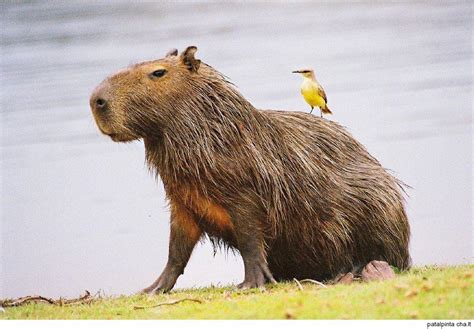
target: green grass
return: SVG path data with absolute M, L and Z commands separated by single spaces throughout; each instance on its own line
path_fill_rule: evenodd
M 232 287 L 207 288 L 191 290 L 178 290 L 166 295 L 144 296 L 138 295 L 102 298 L 88 305 L 58 306 L 43 304 L 31 304 L 18 307 L 6 308 L 4 313 L 0 313 L 0 319 L 284 319 L 288 318 L 297 319 L 470 319 L 474 317 L 473 289 L 474 265 L 450 267 L 431 267 L 415 268 L 408 272 L 397 275 L 396 279 L 388 281 L 365 283 L 355 283 L 351 285 L 329 285 L 325 288 L 310 284 L 303 284 L 304 290 L 300 290 L 294 282 L 282 283 L 267 286 L 263 293 L 257 290 L 239 291 Z M 139 310 L 134 310 L 135 305 L 150 305 L 184 298 L 192 298 L 202 300 L 201 304 L 188 301 L 177 304 Z

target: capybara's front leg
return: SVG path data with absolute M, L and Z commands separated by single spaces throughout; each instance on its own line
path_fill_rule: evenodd
M 245 275 L 244 281 L 237 286 L 240 289 L 259 288 L 263 288 L 266 282 L 277 283 L 269 269 L 266 258 L 266 253 L 264 247 L 263 235 L 258 228 L 258 224 L 249 222 L 247 218 L 243 217 L 249 214 L 234 214 L 235 221 L 235 228 L 237 240 L 237 247 L 243 259 Z
M 183 206 L 171 204 L 171 216 L 170 235 L 168 260 L 165 268 L 159 277 L 148 287 L 142 290 L 142 293 L 150 293 L 154 291 L 159 292 L 167 292 L 172 289 L 180 275 L 183 274 L 185 267 L 198 240 L 200 239 L 202 232 L 194 220 L 191 214 Z
M 245 271 L 245 276 L 244 281 L 237 286 L 240 289 L 259 288 L 263 288 L 266 282 L 277 283 L 270 271 L 268 265 L 260 247 L 258 241 L 247 241 L 239 244 L 239 249 L 243 259 Z

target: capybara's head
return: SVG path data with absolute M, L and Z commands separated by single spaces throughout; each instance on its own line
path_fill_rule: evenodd
M 150 138 L 159 137 L 163 129 L 166 129 L 166 123 L 176 117 L 178 111 L 208 102 L 214 88 L 213 82 L 224 79 L 219 73 L 195 58 L 196 47 L 191 46 L 179 55 L 177 49 L 172 50 L 162 59 L 140 63 L 120 71 L 104 80 L 93 92 L 90 99 L 90 105 L 97 124 L 101 132 L 111 137 L 113 141 L 124 142 L 144 138 Z

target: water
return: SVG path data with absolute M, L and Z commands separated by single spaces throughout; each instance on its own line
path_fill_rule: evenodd
M 116 144 L 98 133 L 88 106 L 88 98 L 93 87 L 109 74 L 134 62 L 163 57 L 170 47 L 182 50 L 189 45 L 198 45 L 197 56 L 230 77 L 248 99 L 259 108 L 304 110 L 308 108 L 299 94 L 300 78 L 290 72 L 305 66 L 313 66 L 328 95 L 333 120 L 340 122 L 388 168 L 412 187 L 407 207 L 412 229 L 411 253 L 415 264 L 455 264 L 472 262 L 472 12 L 470 2 L 448 5 L 425 3 L 406 4 L 278 3 L 244 4 L 89 2 L 34 2 L 2 3 L 1 108 L 1 297 L 11 297 L 30 294 L 77 296 L 85 289 L 113 294 L 132 293 L 152 282 L 166 263 L 168 238 L 168 216 L 162 184 L 155 182 L 145 168 L 143 143 Z M 235 283 L 243 279 L 243 266 L 239 257 L 218 253 L 215 258 L 209 242 L 197 247 L 177 287 L 186 287 Z

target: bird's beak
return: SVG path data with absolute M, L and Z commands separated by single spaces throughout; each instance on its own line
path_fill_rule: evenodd
M 291 72 L 293 73 L 302 73 L 298 70 L 294 71 Z

